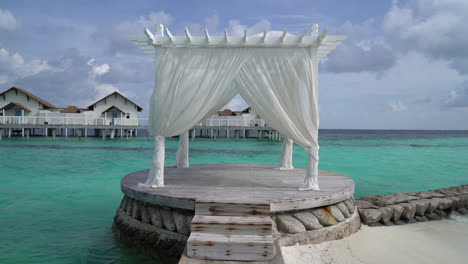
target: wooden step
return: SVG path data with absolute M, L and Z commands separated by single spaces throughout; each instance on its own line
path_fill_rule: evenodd
M 272 221 L 270 217 L 266 216 L 255 217 L 247 216 L 213 216 L 195 215 L 192 221 L 191 228 L 192 232 L 212 233 L 230 235 L 272 235 Z
M 275 248 L 273 239 L 271 235 L 230 235 L 210 233 L 204 233 L 192 232 L 187 242 L 187 254 L 189 257 L 215 260 L 228 260 L 251 261 L 265 261 L 273 259 L 275 255 Z
M 198 199 L 195 204 L 195 214 L 198 215 L 228 216 L 270 216 L 270 204 L 245 203 L 241 202 L 224 202 L 220 201 L 204 200 Z

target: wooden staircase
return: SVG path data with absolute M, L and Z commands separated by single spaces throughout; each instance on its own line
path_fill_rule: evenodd
M 270 208 L 269 204 L 262 204 L 203 201 L 196 201 L 195 215 L 192 221 L 191 233 L 187 243 L 187 256 L 194 258 L 216 260 L 262 261 L 272 260 L 275 255 L 275 248 L 272 233 L 272 221 L 270 215 Z

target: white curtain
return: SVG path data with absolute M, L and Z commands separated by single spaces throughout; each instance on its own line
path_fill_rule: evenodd
M 247 53 L 245 49 L 184 48 L 176 47 L 169 47 L 158 50 L 155 85 L 150 103 L 149 131 L 151 135 L 155 136 L 155 153 L 150 168 L 150 174 L 147 181 L 139 186 L 153 187 L 164 186 L 164 153 L 161 149 L 165 147 L 164 141 L 161 137 L 173 136 L 183 134 L 209 114 L 222 100 L 231 100 L 236 93 L 227 90 L 234 88 L 230 85 L 247 58 Z
M 280 169 L 293 169 L 292 163 L 293 145 L 293 141 L 290 139 L 286 137 L 283 140 L 282 146 L 281 161 L 280 165 Z
M 164 137 L 184 134 L 195 125 L 218 110 L 232 99 L 238 91 L 245 100 L 263 119 L 287 138 L 304 147 L 309 155 L 307 173 L 304 184 L 299 190 L 318 190 L 317 176 L 318 154 L 318 117 L 317 90 L 313 77 L 314 70 L 311 56 L 306 49 L 296 48 L 179 48 L 162 48 L 158 53 L 155 85 L 150 105 L 149 133 L 155 136 L 155 150 L 148 180 L 140 186 L 157 187 L 164 185 Z M 188 139 L 186 144 L 184 135 L 181 142 L 182 149 L 177 154 L 181 166 L 188 165 Z M 235 86 L 229 85 L 234 81 Z
M 189 131 L 187 131 L 179 135 L 179 141 L 178 148 L 176 154 L 176 167 L 179 168 L 188 168 L 189 166 Z
M 307 172 L 304 184 L 299 190 L 318 190 L 318 127 L 319 119 L 318 114 L 317 91 L 313 78 L 313 65 L 311 56 L 306 49 L 296 48 L 272 48 L 258 50 L 250 53 L 249 59 L 241 69 L 235 79 L 235 83 L 239 92 L 249 106 L 256 112 L 269 124 L 285 136 L 305 148 L 309 155 Z

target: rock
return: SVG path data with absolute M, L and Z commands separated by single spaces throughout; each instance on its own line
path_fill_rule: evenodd
M 460 213 L 462 215 L 468 215 L 468 209 L 464 208 L 460 208 L 459 210 L 458 208 L 458 213 Z
M 457 188 L 444 188 L 446 189 L 442 189 L 436 190 L 440 193 L 444 194 L 446 196 L 456 196 L 462 194 L 455 189 Z
M 133 212 L 133 199 L 129 197 L 127 203 L 127 207 L 125 211 L 127 215 L 131 217 Z
M 345 218 L 349 218 L 351 215 L 347 207 L 344 202 L 341 202 L 334 205 L 341 211 L 341 212 Z
M 365 201 L 370 203 L 378 207 L 381 207 L 386 206 L 394 203 L 385 198 L 383 198 L 380 196 L 369 196 L 367 197 L 363 197 L 359 200 L 364 201 Z
M 317 218 L 318 219 L 320 224 L 324 226 L 329 226 L 337 224 L 337 222 L 335 218 L 325 209 L 323 208 L 318 208 L 320 209 L 315 209 L 311 211 Z
M 120 208 L 124 210 L 126 209 L 127 205 L 127 196 L 124 195 L 124 196 L 121 203 Z
M 378 209 L 378 210 L 382 212 L 382 217 L 380 221 L 382 224 L 386 224 L 386 223 L 390 222 L 391 219 L 393 214 L 393 210 L 392 208 L 388 206 L 389 207 L 382 207 Z
M 415 216 L 415 219 L 419 222 L 426 222 L 430 220 L 425 216 Z
M 452 210 L 457 210 L 464 207 L 464 203 L 462 199 L 458 197 L 454 196 L 450 196 L 452 197 L 447 197 L 445 198 L 449 199 L 453 201 L 453 203 L 451 207 Z
M 140 207 L 139 202 L 139 201 L 134 199 L 133 202 L 132 218 L 139 220 L 141 219 L 140 216 L 141 218 L 139 207 Z
M 181 234 L 188 235 L 190 234 L 190 231 L 187 225 L 186 217 L 187 216 L 182 213 L 177 211 L 173 211 L 173 217 L 177 232 Z
M 158 207 L 148 206 L 147 209 L 149 213 L 151 221 L 152 224 L 158 227 L 163 227 L 163 220 Z
M 429 206 L 429 203 L 423 200 L 414 200 L 409 203 L 411 203 L 416 205 L 416 210 L 415 215 L 420 216 L 424 216 L 425 213 Z
M 378 207 L 369 202 L 362 200 L 355 200 L 356 205 L 358 208 L 359 209 L 377 209 Z
M 276 219 L 277 225 L 280 232 L 294 234 L 299 233 L 307 231 L 306 230 L 305 226 L 298 220 L 290 215 L 278 215 Z
M 427 199 L 435 197 L 437 198 L 437 197 L 441 198 L 439 197 L 446 197 L 442 194 L 434 191 L 423 191 L 425 192 L 420 192 L 417 196 L 421 199 Z
M 379 222 L 374 222 L 376 223 L 372 223 L 367 226 L 374 227 L 379 226 L 383 226 L 383 224 Z
M 338 207 L 334 205 L 330 205 L 332 206 L 328 206 L 324 208 L 329 211 L 331 215 L 335 218 L 337 222 L 341 222 L 345 221 L 345 217 L 344 216 Z
M 395 222 L 396 221 L 400 219 L 402 212 L 403 214 L 404 209 L 405 208 L 400 205 L 391 205 L 388 207 L 392 208 L 393 212 L 391 220 Z
M 465 208 L 468 208 L 468 195 L 460 195 L 462 196 L 458 196 L 462 201 Z
M 161 206 L 160 211 L 163 221 L 164 228 L 170 231 L 176 231 L 176 228 L 174 220 L 172 214 L 171 210 L 167 208 L 162 207 Z
M 405 208 L 404 209 L 403 213 L 402 213 L 400 218 L 404 220 L 408 220 L 413 219 L 416 211 L 416 205 L 412 203 L 403 203 L 401 204 L 400 205 Z
M 151 223 L 151 219 L 148 212 L 146 207 L 142 205 L 143 206 L 140 206 L 141 221 L 144 223 L 150 224 Z
M 379 198 L 378 199 L 374 204 L 381 207 L 393 204 L 396 204 L 403 203 L 418 199 L 418 197 L 411 195 L 410 195 L 403 193 L 394 193 L 392 194 L 387 194 L 375 196 Z
M 430 220 L 440 220 L 442 219 L 439 215 L 434 212 L 429 212 L 431 213 L 426 213 L 425 216 Z
M 442 210 L 438 209 L 438 210 L 433 211 L 440 216 L 442 218 L 446 218 L 448 217 L 446 213 Z
M 382 216 L 382 212 L 376 209 L 358 209 L 362 223 L 366 224 L 366 225 L 378 222 L 381 218 Z
M 316 216 L 310 212 L 299 212 L 292 215 L 303 224 L 307 231 L 308 230 L 314 230 L 318 229 L 323 228 Z
M 428 207 L 426 211 L 426 212 L 430 212 L 429 213 L 434 211 L 434 210 L 438 209 L 438 208 L 440 204 L 439 200 L 434 198 L 432 199 L 424 199 L 420 201 L 424 201 L 428 203 Z
M 186 215 L 186 220 L 187 226 L 189 230 L 190 232 L 191 230 L 191 226 L 192 220 L 194 216 L 195 215 L 193 215 L 189 214 L 191 215 Z
M 439 208 L 437 209 L 444 210 L 449 209 L 453 204 L 453 200 L 448 199 L 444 198 L 433 198 L 436 199 L 439 201 Z
M 384 226 L 395 226 L 395 223 L 391 221 L 386 222 L 388 223 L 384 223 Z
M 406 222 L 402 220 L 398 220 L 393 222 L 397 225 L 405 225 L 406 223 Z
M 407 222 L 407 224 L 411 224 L 418 223 L 418 221 L 417 221 L 413 218 L 409 219 Z
M 355 209 L 355 207 L 351 199 L 347 199 L 349 200 L 345 200 L 344 203 L 348 209 L 349 213 L 352 214 L 354 213 Z

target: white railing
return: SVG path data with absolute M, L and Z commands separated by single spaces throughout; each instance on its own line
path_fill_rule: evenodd
M 265 123 L 266 122 L 262 119 L 255 119 L 237 118 L 233 119 L 225 118 L 210 118 L 197 124 L 197 126 L 228 127 L 269 127 L 269 125 Z
M 148 122 L 148 118 L 108 118 L 80 117 L 56 117 L 34 116 L 0 116 L 0 124 L 17 124 L 40 125 L 83 125 L 106 126 L 145 126 Z
M 0 124 L 17 124 L 40 125 L 79 125 L 102 126 L 146 126 L 148 123 L 148 118 L 109 118 L 79 117 L 59 117 L 37 116 L 0 116 Z M 233 118 L 222 118 L 216 117 L 214 118 L 206 119 L 195 126 L 216 127 L 270 127 L 263 119 Z

